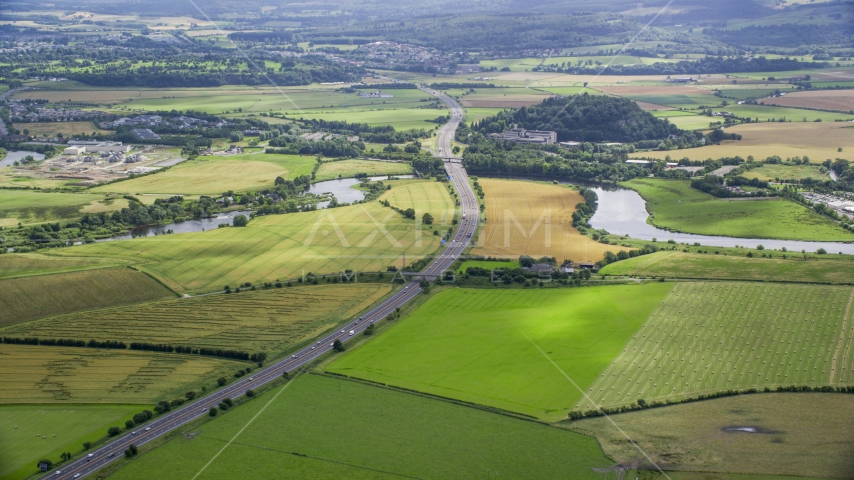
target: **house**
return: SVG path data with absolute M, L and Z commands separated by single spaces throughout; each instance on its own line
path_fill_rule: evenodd
M 599 267 L 596 263 L 590 262 L 580 262 L 572 265 L 575 267 L 578 267 L 584 269 L 592 270 L 594 271 L 598 271 Z
M 534 263 L 529 269 L 529 271 L 535 273 L 539 274 L 544 273 L 553 273 L 553 268 L 551 264 L 545 263 Z
M 571 264 L 564 264 L 559 267 L 559 272 L 561 273 L 568 274 L 572 274 L 574 273 L 574 269 Z

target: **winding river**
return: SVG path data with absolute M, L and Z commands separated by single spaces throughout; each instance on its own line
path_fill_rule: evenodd
M 692 244 L 696 242 L 706 246 L 732 247 L 736 246 L 754 248 L 761 244 L 767 249 L 780 249 L 785 248 L 790 251 L 801 251 L 814 252 L 819 248 L 823 248 L 829 253 L 837 253 L 854 254 L 854 243 L 824 242 L 766 239 L 752 239 L 732 237 L 703 235 L 672 232 L 658 228 L 647 223 L 648 214 L 644 199 L 636 192 L 625 188 L 608 189 L 593 187 L 599 198 L 597 211 L 590 220 L 590 224 L 597 229 L 603 229 L 613 234 L 626 235 L 636 239 L 647 240 L 656 239 L 660 241 L 674 240 L 678 243 Z

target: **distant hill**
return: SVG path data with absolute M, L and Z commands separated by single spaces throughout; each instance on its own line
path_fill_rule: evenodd
M 486 134 L 497 133 L 509 128 L 514 124 L 530 130 L 552 130 L 557 132 L 558 141 L 579 141 L 596 142 L 609 141 L 626 143 L 635 141 L 663 139 L 672 134 L 681 135 L 682 131 L 665 120 L 659 119 L 644 111 L 633 101 L 622 98 L 586 94 L 547 99 L 538 105 L 509 111 L 504 111 L 493 117 L 488 117 L 472 124 L 472 130 Z

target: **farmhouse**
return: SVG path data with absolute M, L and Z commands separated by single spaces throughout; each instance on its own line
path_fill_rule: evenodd
M 557 143 L 557 136 L 555 131 L 549 131 L 527 130 L 514 125 L 512 129 L 507 130 L 500 134 L 490 134 L 491 137 L 517 143 L 550 144 L 554 144 Z
M 540 274 L 541 273 L 550 273 L 554 271 L 552 265 L 545 263 L 534 263 L 528 270 L 531 272 Z

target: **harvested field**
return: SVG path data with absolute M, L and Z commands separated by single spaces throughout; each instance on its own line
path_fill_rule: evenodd
M 707 88 L 691 85 L 675 85 L 651 85 L 647 86 L 641 85 L 613 86 L 608 86 L 596 87 L 596 89 L 613 95 L 622 96 L 661 95 L 706 95 L 713 97 L 713 91 Z
M 577 191 L 561 186 L 531 182 L 482 178 L 479 181 L 485 193 L 486 213 L 486 222 L 472 254 L 497 257 L 517 257 L 527 255 L 535 257 L 548 256 L 554 257 L 560 262 L 564 260 L 583 261 L 597 261 L 602 259 L 606 251 L 619 252 L 628 248 L 612 245 L 605 245 L 581 234 L 572 226 L 572 215 L 577 204 L 583 202 L 583 198 Z
M 219 376 L 230 376 L 239 369 L 245 368 L 246 363 L 196 355 L 138 352 L 127 350 L 113 350 L 0 344 L 0 404 L 41 403 L 116 403 L 151 404 L 161 399 L 170 399 L 181 396 L 188 390 L 203 385 L 212 385 Z
M 0 336 L 111 340 L 229 349 L 251 352 L 265 352 L 272 357 L 316 336 L 350 318 L 377 301 L 392 289 L 389 284 L 338 284 L 295 288 L 285 288 L 266 291 L 248 291 L 226 295 L 169 300 L 125 307 L 108 308 L 81 314 L 70 314 L 13 326 L 0 330 Z
M 434 225 L 422 225 L 423 229 L 431 230 L 438 228 L 445 231 L 450 225 L 454 215 L 455 206 L 450 196 L 446 183 L 427 180 L 403 180 L 392 182 L 393 189 L 381 195 L 380 200 L 388 200 L 390 205 L 403 210 L 410 208 L 414 209 L 416 213 L 416 218 L 420 221 L 424 213 L 430 213 L 434 219 Z
M 822 386 L 854 386 L 854 290 L 850 287 L 740 283 L 721 283 L 679 282 L 627 344 L 622 352 L 589 389 L 587 398 L 578 403 L 575 409 L 585 411 L 599 405 L 611 407 L 631 404 L 640 399 L 660 401 L 725 390 L 799 385 Z
M 847 112 L 854 111 L 854 90 L 821 90 L 817 91 L 809 91 L 789 93 L 785 96 L 772 98 L 764 98 L 759 101 L 766 104 L 789 107 L 828 110 Z
M 813 163 L 820 163 L 827 159 L 843 158 L 854 161 L 854 131 L 850 123 L 836 122 L 781 123 L 763 122 L 739 125 L 727 128 L 727 132 L 740 134 L 744 137 L 741 141 L 730 140 L 724 141 L 720 144 L 668 152 L 644 152 L 642 156 L 663 159 L 668 155 L 678 159 L 685 157 L 695 160 L 703 160 L 710 158 L 733 157 L 737 155 L 746 158 L 752 154 L 757 160 L 776 155 L 782 157 L 808 156 Z M 843 148 L 843 152 L 838 152 L 839 147 Z
M 462 106 L 467 107 L 496 108 L 520 108 L 535 105 L 540 103 L 549 96 L 525 95 L 489 96 L 484 96 L 468 99 L 464 97 L 461 101 Z
M 647 111 L 663 111 L 674 110 L 674 107 L 662 105 L 641 101 L 634 101 L 642 110 Z
M 30 276 L 0 280 L 0 326 L 4 326 L 44 317 L 86 310 L 129 304 L 174 297 L 172 292 L 145 274 L 125 268 L 109 268 L 48 275 Z
M 748 258 L 740 256 L 688 253 L 673 251 L 666 251 L 637 257 L 607 265 L 599 272 L 608 275 L 630 275 L 678 278 L 766 281 L 787 282 L 808 282 L 854 284 L 854 261 L 847 259 L 837 259 L 835 255 L 823 255 L 821 259 L 803 260 L 790 253 L 787 260 L 781 257 L 786 254 L 779 252 L 768 252 L 773 258 Z
M 671 471 L 722 472 L 726 474 L 755 474 L 748 477 L 699 473 L 691 480 L 712 479 L 770 479 L 770 475 L 787 475 L 774 480 L 801 478 L 849 478 L 854 469 L 854 435 L 850 426 L 854 423 L 854 395 L 826 393 L 763 393 L 754 395 L 743 395 L 623 414 L 612 417 L 613 421 L 646 453 L 675 479 L 686 478 Z M 596 437 L 609 457 L 620 462 L 628 462 L 639 457 L 637 448 L 605 418 L 593 418 L 562 424 L 567 429 Z M 729 430 L 734 428 L 755 428 L 756 432 Z

